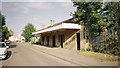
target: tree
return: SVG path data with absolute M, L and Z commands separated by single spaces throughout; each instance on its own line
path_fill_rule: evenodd
M 119 51 L 118 51 L 119 49 L 118 42 L 117 27 L 119 26 L 117 26 L 120 21 L 119 22 L 120 18 L 119 16 L 120 3 L 118 2 L 115 3 L 111 2 L 106 3 L 98 2 L 81 2 L 73 1 L 73 2 L 74 5 L 77 9 L 73 15 L 74 20 L 73 21 L 80 23 L 78 24 L 83 24 L 85 27 L 85 36 L 87 37 L 86 39 L 90 41 L 90 43 L 92 50 L 96 52 L 96 51 L 99 52 L 107 53 L 117 55 Z
M 0 23 L 2 23 L 2 25 L 5 25 L 5 18 L 1 13 L 0 11 Z
M 22 35 L 23 36 L 25 37 L 26 42 L 30 42 L 30 38 L 32 37 L 32 32 L 36 31 L 35 30 L 34 26 L 30 23 L 28 23 L 25 27 L 23 32 Z
M 11 36 L 13 36 L 14 32 L 11 30 L 9 30 Z
M 7 37 L 9 37 L 14 34 L 11 33 L 12 30 L 9 31 L 8 27 L 4 25 L 7 25 L 5 23 L 5 19 L 6 19 L 4 15 L 1 14 L 1 11 L 0 13 L 0 40 L 4 41 L 4 40 L 9 38 Z
M 72 2 L 75 4 L 73 5 L 77 7 L 77 12 L 76 10 L 74 16 L 73 14 L 74 21 L 76 21 L 80 24 L 85 24 L 83 25 L 87 27 L 86 30 L 87 36 L 88 38 L 93 37 L 94 37 L 100 34 L 99 29 L 100 31 L 100 26 L 99 28 L 100 23 L 98 22 L 102 22 L 101 18 L 102 20 L 102 15 L 101 17 L 99 10 L 100 12 L 101 4 L 102 3 L 96 2 L 97 3 L 91 2 Z M 80 22 L 81 21 L 83 22 Z
M 115 37 L 115 40 L 112 42 L 116 42 L 118 43 L 114 44 L 114 48 L 113 53 L 116 53 L 117 50 L 118 53 L 116 54 L 120 55 L 120 48 L 119 44 L 120 46 L 120 41 L 118 41 L 119 38 L 120 40 L 120 2 L 110 2 L 112 3 L 107 3 L 107 6 L 109 6 L 108 9 L 109 13 L 110 11 L 109 16 L 109 20 L 110 20 L 112 24 L 110 26 L 112 30 L 110 31 L 114 33 L 112 33 Z M 114 9 L 114 10 L 113 11 L 113 9 Z M 115 35 L 116 35 L 117 36 L 115 36 Z M 117 39 L 118 40 L 116 40 L 116 39 Z
M 4 38 L 6 38 L 2 36 L 3 32 L 2 34 L 2 29 L 5 24 L 5 17 L 1 14 L 1 10 L 0 13 L 0 41 L 4 40 L 2 39 Z
M 3 39 L 8 39 L 9 36 L 11 36 L 10 31 L 9 31 L 7 26 L 3 26 L 2 31 L 2 39 L 5 40 Z

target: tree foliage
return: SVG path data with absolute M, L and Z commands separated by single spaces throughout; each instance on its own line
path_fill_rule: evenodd
M 6 39 L 8 39 L 11 35 L 10 31 L 9 31 L 7 26 L 3 26 L 2 29 L 2 36 L 3 40 Z
M 0 11 L 0 23 L 3 23 L 0 25 L 5 25 L 5 18 L 1 13 Z
M 36 31 L 35 30 L 34 26 L 30 23 L 29 23 L 25 26 L 24 30 L 22 34 L 25 38 L 26 42 L 30 42 L 30 38 L 32 37 L 32 32 Z
M 1 11 L 0 14 L 0 38 L 2 41 L 6 39 L 8 39 L 8 37 L 12 35 L 9 30 L 7 26 L 4 25 L 6 25 L 5 22 L 5 16 L 1 14 Z
M 84 33 L 86 36 L 88 41 L 89 39 L 91 46 L 90 44 L 91 50 L 92 50 L 96 52 L 101 52 L 106 53 L 113 54 L 115 55 L 120 54 L 119 52 L 120 48 L 118 45 L 118 37 L 117 32 L 118 24 L 120 21 L 120 15 L 117 14 L 120 14 L 119 12 L 120 4 L 119 2 L 109 2 L 105 3 L 99 2 L 79 2 L 73 1 L 74 7 L 78 8 L 77 9 L 73 15 L 74 21 L 79 23 L 80 24 L 84 24 L 85 28 L 85 33 Z
M 0 42 L 2 39 L 2 26 L 5 25 L 5 18 L 1 13 L 0 11 Z
M 11 30 L 9 30 L 11 36 L 13 36 L 14 32 Z

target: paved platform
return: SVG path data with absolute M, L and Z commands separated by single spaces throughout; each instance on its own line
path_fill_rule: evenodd
M 107 62 L 102 60 L 87 56 L 79 55 L 78 55 L 74 53 L 75 51 L 65 49 L 61 48 L 53 48 L 39 45 L 31 45 L 33 46 L 29 46 L 27 47 L 33 48 L 39 51 L 39 50 L 44 53 L 48 54 L 61 59 L 65 61 L 69 61 L 68 62 L 82 66 L 118 66 L 118 62 Z

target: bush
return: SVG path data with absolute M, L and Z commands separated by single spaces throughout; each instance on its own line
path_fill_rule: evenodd
M 106 34 L 108 35 L 99 36 L 93 39 L 91 40 L 93 41 L 90 41 L 92 49 L 94 52 L 98 52 L 108 54 L 116 55 L 120 55 L 119 51 L 120 53 L 120 46 L 118 44 L 118 39 L 116 35 Z M 90 51 L 90 49 L 89 47 L 87 51 Z

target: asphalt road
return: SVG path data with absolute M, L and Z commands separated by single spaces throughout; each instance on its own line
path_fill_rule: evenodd
M 18 43 L 13 43 L 15 44 L 11 44 L 9 49 L 7 50 L 9 50 L 9 54 L 6 60 L 3 60 L 2 63 L 3 66 L 78 66 L 75 64 L 73 64 L 69 62 L 63 60 L 50 55 L 42 52 L 39 50 L 37 50 L 33 48 L 29 48 L 24 44 L 25 45 Z

